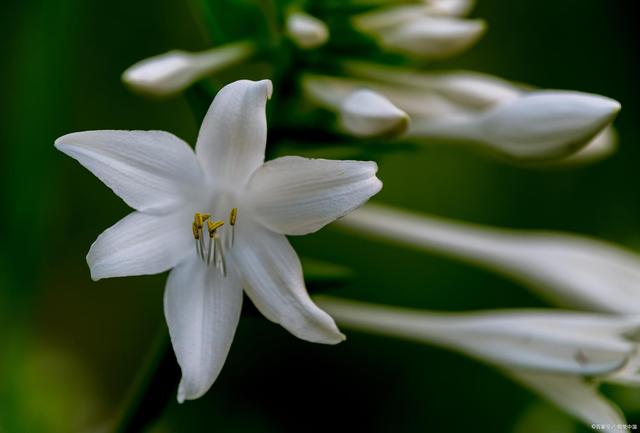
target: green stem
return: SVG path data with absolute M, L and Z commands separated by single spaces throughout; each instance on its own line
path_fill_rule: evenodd
M 164 326 L 155 338 L 149 350 L 148 354 L 131 386 L 127 396 L 124 400 L 111 433 L 137 433 L 145 430 L 154 421 L 159 417 L 171 397 L 175 395 L 179 378 L 179 372 L 171 348 L 166 328 Z

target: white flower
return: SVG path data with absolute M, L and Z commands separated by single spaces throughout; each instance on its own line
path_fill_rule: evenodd
M 458 351 L 501 368 L 510 376 L 547 398 L 586 423 L 624 423 L 624 417 L 616 407 L 596 392 L 597 381 L 615 381 L 633 385 L 638 385 L 638 371 L 629 372 L 629 365 L 637 370 L 640 318 L 539 310 L 521 310 L 474 313 L 440 313 L 379 306 L 327 297 L 317 297 L 316 302 L 327 311 L 343 326 L 437 345 Z M 589 377 L 592 383 L 587 383 L 584 377 Z
M 337 106 L 357 89 L 367 88 L 384 96 L 410 116 L 411 123 L 406 137 L 421 140 L 444 140 L 482 147 L 516 159 L 530 161 L 545 161 L 563 159 L 592 144 L 602 149 L 604 143 L 599 136 L 613 121 L 620 109 L 619 102 L 602 96 L 568 91 L 533 91 L 487 75 L 469 72 L 425 73 L 367 63 L 350 62 L 345 64 L 346 72 L 356 78 L 343 78 L 308 74 L 303 77 L 302 86 L 308 97 L 329 109 Z M 592 157 L 607 155 L 605 150 L 590 153 Z
M 223 69 L 239 63 L 253 55 L 255 48 L 253 44 L 248 42 L 240 42 L 217 47 L 198 53 L 193 53 L 175 50 L 143 60 L 129 67 L 122 75 L 123 82 L 133 90 L 150 96 L 165 97 L 177 94 L 190 86 L 195 82 Z
M 298 337 L 312 342 L 335 344 L 344 338 L 331 318 L 313 304 L 306 291 L 299 260 L 285 236 L 311 233 L 356 208 L 381 189 L 381 183 L 375 176 L 377 166 L 374 162 L 340 161 L 286 157 L 264 162 L 266 135 L 265 104 L 271 93 L 271 82 L 267 80 L 256 82 L 242 80 L 226 86 L 216 96 L 202 124 L 194 153 L 186 143 L 169 133 L 158 131 L 92 131 L 69 134 L 56 140 L 56 148 L 80 162 L 136 210 L 99 236 L 86 256 L 93 279 L 157 273 L 172 269 L 166 285 L 164 305 L 172 343 L 183 375 L 178 394 L 178 401 L 198 398 L 208 390 L 218 375 L 226 358 L 240 315 L 243 289 L 256 306 L 268 319 L 281 325 Z
M 446 57 L 457 54 L 465 50 L 479 40 L 486 30 L 486 23 L 481 20 L 468 20 L 446 15 L 456 15 L 448 12 L 446 8 L 450 7 L 450 12 L 455 12 L 456 6 L 439 5 L 437 1 L 431 5 L 413 5 L 395 6 L 378 9 L 354 16 L 352 21 L 355 28 L 375 38 L 379 45 L 388 50 L 423 59 L 433 59 Z
M 611 244 L 581 236 L 558 233 L 531 232 L 483 227 L 424 215 L 419 215 L 381 205 L 368 205 L 342 220 L 340 224 L 362 233 L 436 252 L 484 266 L 518 280 L 553 301 L 566 305 L 606 312 L 640 314 L 640 257 L 636 254 Z
M 340 109 L 340 118 L 342 125 L 346 131 L 356 136 L 368 137 L 401 134 L 408 128 L 409 122 L 409 118 L 407 114 L 395 106 L 387 99 L 383 96 L 370 90 L 364 89 L 355 91 L 342 102 Z
M 313 16 L 301 11 L 297 11 L 288 15 L 286 21 L 286 32 L 290 39 L 299 47 L 303 49 L 311 49 L 319 47 L 326 43 L 329 38 L 329 30 L 327 26 L 324 22 Z

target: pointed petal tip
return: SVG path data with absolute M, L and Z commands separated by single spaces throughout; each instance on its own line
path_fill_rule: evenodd
M 393 136 L 402 134 L 408 129 L 410 121 L 409 115 L 395 105 L 388 99 L 384 96 L 374 91 L 367 89 L 360 89 L 353 92 L 343 101 L 340 110 L 341 123 L 347 132 L 356 136 L 370 137 L 381 136 Z

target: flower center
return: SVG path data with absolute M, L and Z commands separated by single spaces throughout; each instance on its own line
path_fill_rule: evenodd
M 222 220 L 214 221 L 211 214 L 201 213 L 195 213 L 192 228 L 195 241 L 196 252 L 202 261 L 208 266 L 214 265 L 225 277 L 227 272 L 226 266 L 224 249 L 233 247 L 235 235 L 235 228 L 237 217 L 237 208 L 232 208 L 229 217 L 229 229 L 224 231 L 220 230 L 225 224 Z M 205 236 L 205 222 L 206 224 L 206 232 L 209 236 Z

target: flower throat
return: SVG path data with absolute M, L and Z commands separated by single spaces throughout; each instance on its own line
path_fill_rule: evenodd
M 237 208 L 232 208 L 229 217 L 229 221 L 230 231 L 226 232 L 223 238 L 219 233 L 219 229 L 224 226 L 224 222 L 220 220 L 214 221 L 211 214 L 201 213 L 195 213 L 192 228 L 195 241 L 196 252 L 202 261 L 208 266 L 215 265 L 224 277 L 227 272 L 225 259 L 224 248 L 229 248 L 233 247 L 235 235 L 235 226 L 237 218 Z M 209 241 L 205 241 L 204 231 L 205 223 L 207 229 Z

